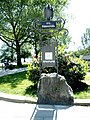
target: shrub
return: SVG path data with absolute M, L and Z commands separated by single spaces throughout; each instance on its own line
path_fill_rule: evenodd
M 27 79 L 31 81 L 32 83 L 33 84 L 26 89 L 27 92 L 26 93 L 33 95 L 35 95 L 37 91 L 37 85 L 40 77 L 40 73 L 38 65 L 34 64 L 33 63 L 35 62 L 31 63 L 28 65 L 28 70 L 26 75 Z
M 70 55 L 65 55 L 64 53 L 60 53 L 58 56 L 58 73 L 66 78 L 68 84 L 72 87 L 73 91 L 78 91 L 83 89 L 81 88 L 86 89 L 87 87 L 87 85 L 82 83 L 81 84 L 81 80 L 84 80 L 86 73 L 88 69 L 88 63 L 84 61 L 79 58 L 75 58 L 68 56 Z M 38 82 L 39 80 L 40 74 L 38 64 L 35 62 L 31 63 L 28 67 L 28 69 L 27 78 L 31 81 L 32 81 L 33 84 L 31 90 L 33 90 L 33 88 L 36 92 Z M 42 72 L 47 73 L 57 72 L 55 71 L 57 70 L 53 67 L 47 67 L 43 69 Z
M 60 53 L 58 56 L 58 74 L 59 74 L 65 77 L 67 81 L 67 82 L 72 88 L 74 92 L 81 90 L 83 89 L 81 88 L 86 89 L 87 87 L 87 85 L 82 83 L 81 80 L 84 80 L 86 73 L 88 70 L 88 64 L 87 62 L 80 59 L 81 58 L 77 58 L 69 57 L 71 56 L 66 54 L 66 56 L 64 53 Z M 43 70 L 45 73 L 49 73 L 56 72 L 56 69 L 52 67 L 47 67 Z
M 69 56 L 66 56 L 62 54 L 59 54 L 58 59 L 58 61 L 59 65 L 58 63 L 59 74 L 63 75 L 66 79 L 68 83 L 72 88 L 74 91 L 80 90 L 81 88 L 81 84 L 80 86 L 81 80 L 84 80 L 86 73 L 88 69 L 88 65 L 87 62 L 84 61 L 79 58 L 73 58 Z M 85 85 L 84 83 L 83 85 Z

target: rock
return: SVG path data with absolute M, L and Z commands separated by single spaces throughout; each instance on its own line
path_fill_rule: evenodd
M 38 99 L 38 104 L 59 104 L 66 105 L 73 104 L 74 101 L 73 96 L 73 92 L 71 88 L 67 83 L 65 78 L 63 76 L 59 75 L 57 77 L 57 73 L 53 73 L 47 74 L 43 73 L 41 76 L 40 84 L 39 84 Z

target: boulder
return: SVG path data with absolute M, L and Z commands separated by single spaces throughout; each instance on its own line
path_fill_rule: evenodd
M 38 98 L 38 104 L 56 104 L 69 105 L 73 104 L 74 100 L 73 97 L 73 93 L 72 88 L 68 85 L 64 76 L 58 75 L 56 74 L 58 73 L 53 73 L 47 74 L 43 73 L 42 75 L 41 73 L 40 83 L 39 83 Z

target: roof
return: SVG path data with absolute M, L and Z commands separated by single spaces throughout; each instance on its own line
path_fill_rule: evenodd
M 90 55 L 86 55 L 82 56 L 82 59 L 85 60 L 90 60 Z

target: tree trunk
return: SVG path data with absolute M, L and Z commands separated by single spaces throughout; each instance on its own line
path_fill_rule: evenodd
M 14 52 L 13 47 L 13 43 L 12 41 L 11 53 L 11 62 L 15 61 L 14 60 Z
M 17 66 L 21 66 L 22 65 L 21 60 L 20 50 L 20 46 L 19 43 L 15 43 L 18 44 L 16 46 L 17 58 Z
M 37 59 L 38 57 L 38 53 L 37 46 L 37 42 L 35 40 L 35 53 Z

